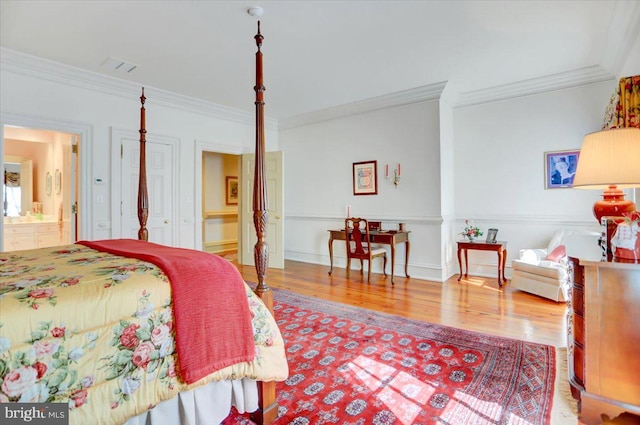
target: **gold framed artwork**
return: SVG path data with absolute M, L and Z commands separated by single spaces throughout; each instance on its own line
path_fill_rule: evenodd
M 237 176 L 226 176 L 226 188 L 225 192 L 226 196 L 226 205 L 237 205 L 239 197 L 239 185 Z
M 377 195 L 378 191 L 377 170 L 377 160 L 367 161 L 353 163 L 353 195 Z

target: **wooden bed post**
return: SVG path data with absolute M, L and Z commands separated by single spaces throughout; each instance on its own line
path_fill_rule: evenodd
M 256 84 L 254 88 L 256 95 L 255 105 L 256 109 L 256 121 L 255 162 L 253 200 L 253 217 L 257 238 L 257 242 L 254 248 L 254 259 L 258 282 L 257 286 L 254 291 L 262 300 L 268 309 L 273 313 L 273 294 L 265 281 L 266 271 L 268 267 L 268 244 L 266 240 L 266 233 L 268 218 L 268 202 L 266 180 L 264 131 L 264 94 L 265 88 L 263 84 L 262 65 L 262 55 L 261 48 L 263 37 L 260 32 L 260 21 L 258 21 L 258 32 L 254 37 L 258 49 L 256 53 Z M 276 395 L 275 382 L 260 382 L 258 383 L 259 399 L 259 409 L 251 415 L 252 420 L 264 425 L 270 424 L 277 418 L 278 412 L 276 401 Z
M 147 188 L 146 165 L 146 134 L 145 111 L 144 105 L 146 98 L 144 95 L 144 86 L 142 89 L 141 101 L 140 132 L 140 150 L 139 173 L 139 181 L 137 205 L 137 210 L 140 227 L 138 234 L 138 239 L 146 241 L 148 240 L 148 230 L 146 227 L 148 216 L 148 195 Z

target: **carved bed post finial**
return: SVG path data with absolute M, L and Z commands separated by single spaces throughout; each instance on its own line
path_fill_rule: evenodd
M 148 240 L 148 230 L 146 227 L 148 216 L 148 195 L 147 188 L 146 165 L 146 133 L 145 110 L 144 106 L 146 98 L 144 95 L 144 87 L 142 87 L 142 94 L 140 98 L 141 102 L 140 131 L 140 151 L 139 174 L 139 181 L 137 205 L 137 212 L 140 225 L 140 228 L 138 232 L 138 239 L 146 241 Z

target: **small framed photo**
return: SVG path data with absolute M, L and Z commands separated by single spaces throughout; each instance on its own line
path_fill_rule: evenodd
M 239 196 L 239 185 L 237 176 L 226 176 L 226 205 L 237 205 Z
M 498 229 L 494 228 L 489 228 L 487 234 L 486 243 L 496 243 Z
M 368 161 L 353 163 L 353 195 L 377 195 L 378 190 L 377 173 L 377 161 L 373 160 L 374 161 Z
M 580 150 L 572 150 L 568 151 L 544 152 L 545 164 L 545 189 L 565 188 L 569 188 L 573 187 L 573 182 L 577 166 Z

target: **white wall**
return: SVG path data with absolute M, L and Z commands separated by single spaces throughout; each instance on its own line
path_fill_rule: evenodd
M 507 263 L 508 267 L 521 248 L 545 247 L 554 228 L 566 226 L 593 227 L 596 231 L 598 224 L 592 213 L 592 205 L 599 197 L 600 191 L 572 189 L 544 189 L 544 151 L 581 149 L 583 135 L 601 129 L 606 106 L 615 86 L 615 80 L 605 82 L 456 109 L 454 118 L 455 136 L 455 209 L 461 231 L 464 218 L 473 218 L 483 230 L 493 226 L 499 229 L 498 239 L 509 241 Z M 473 253 L 471 273 L 495 274 L 495 253 Z
M 3 62 L 0 77 L 0 108 L 3 124 L 13 124 L 5 120 L 7 116 L 27 117 L 32 120 L 48 121 L 89 128 L 87 140 L 81 140 L 81 151 L 90 152 L 89 164 L 80 164 L 88 178 L 81 182 L 83 193 L 90 194 L 91 200 L 80 200 L 86 203 L 84 220 L 88 221 L 88 231 L 80 237 L 84 239 L 111 238 L 110 177 L 110 136 L 112 128 L 137 132 L 140 125 L 140 87 L 120 80 L 113 81 L 90 74 L 80 73 L 75 69 L 48 62 L 33 65 L 31 59 L 27 59 L 25 64 L 21 64 L 22 58 L 7 54 L 3 50 Z M 155 134 L 179 139 L 179 200 L 179 214 L 176 234 L 180 235 L 176 245 L 195 248 L 195 226 L 201 226 L 200 213 L 195 211 L 195 198 L 203 195 L 195 192 L 196 168 L 195 146 L 196 140 L 234 147 L 244 153 L 254 152 L 255 134 L 252 117 L 248 114 L 245 120 L 232 120 L 218 117 L 210 113 L 203 103 L 202 113 L 197 113 L 178 96 L 173 104 L 167 94 L 147 86 L 145 90 L 147 139 L 151 140 Z M 276 130 L 267 128 L 266 135 L 267 150 L 278 150 L 278 134 Z M 102 178 L 105 184 L 99 185 L 91 184 L 94 178 Z M 21 66 L 6 65 L 9 60 L 18 62 Z M 246 92 L 251 93 L 254 87 L 248 86 Z
M 508 241 L 507 276 L 510 276 L 510 264 L 521 248 L 545 247 L 552 232 L 559 227 L 599 228 L 591 212 L 592 203 L 599 197 L 599 192 L 570 189 L 544 190 L 544 151 L 580 149 L 584 135 L 601 127 L 606 105 L 615 85 L 614 80 L 454 109 L 444 90 L 441 100 L 385 109 L 286 129 L 280 133 L 281 148 L 286 152 L 286 227 L 285 238 L 286 258 L 328 265 L 327 229 L 342 229 L 346 205 L 351 205 L 352 215 L 383 220 L 383 227 L 392 228 L 400 221 L 405 221 L 411 233 L 410 275 L 414 277 L 441 281 L 458 272 L 456 245 L 465 218 L 473 218 L 485 232 L 488 227 L 498 227 L 498 239 Z M 378 159 L 380 188 L 377 196 L 352 196 L 351 166 L 354 162 Z M 497 259 L 495 253 L 472 252 L 469 256 L 471 274 L 497 276 Z M 385 163 L 392 163 L 402 162 L 402 179 L 397 189 L 382 179 Z M 344 249 L 340 243 L 334 243 L 334 265 L 344 267 Z M 401 266 L 404 256 L 400 251 L 396 266 Z
M 381 220 L 386 229 L 396 229 L 399 222 L 405 222 L 407 229 L 411 231 L 410 276 L 441 280 L 440 249 L 440 206 L 439 105 L 437 100 L 378 110 L 284 130 L 280 134 L 281 147 L 285 154 L 285 258 L 329 265 L 327 229 L 343 229 L 347 205 L 351 205 L 351 215 Z M 354 196 L 352 182 L 352 163 L 369 160 L 378 160 L 378 195 Z M 388 162 L 391 171 L 396 163 L 401 163 L 401 180 L 397 188 L 384 178 L 385 166 Z M 345 248 L 336 241 L 334 248 L 334 264 L 344 267 Z M 403 246 L 397 250 L 396 273 L 403 268 L 405 254 Z

